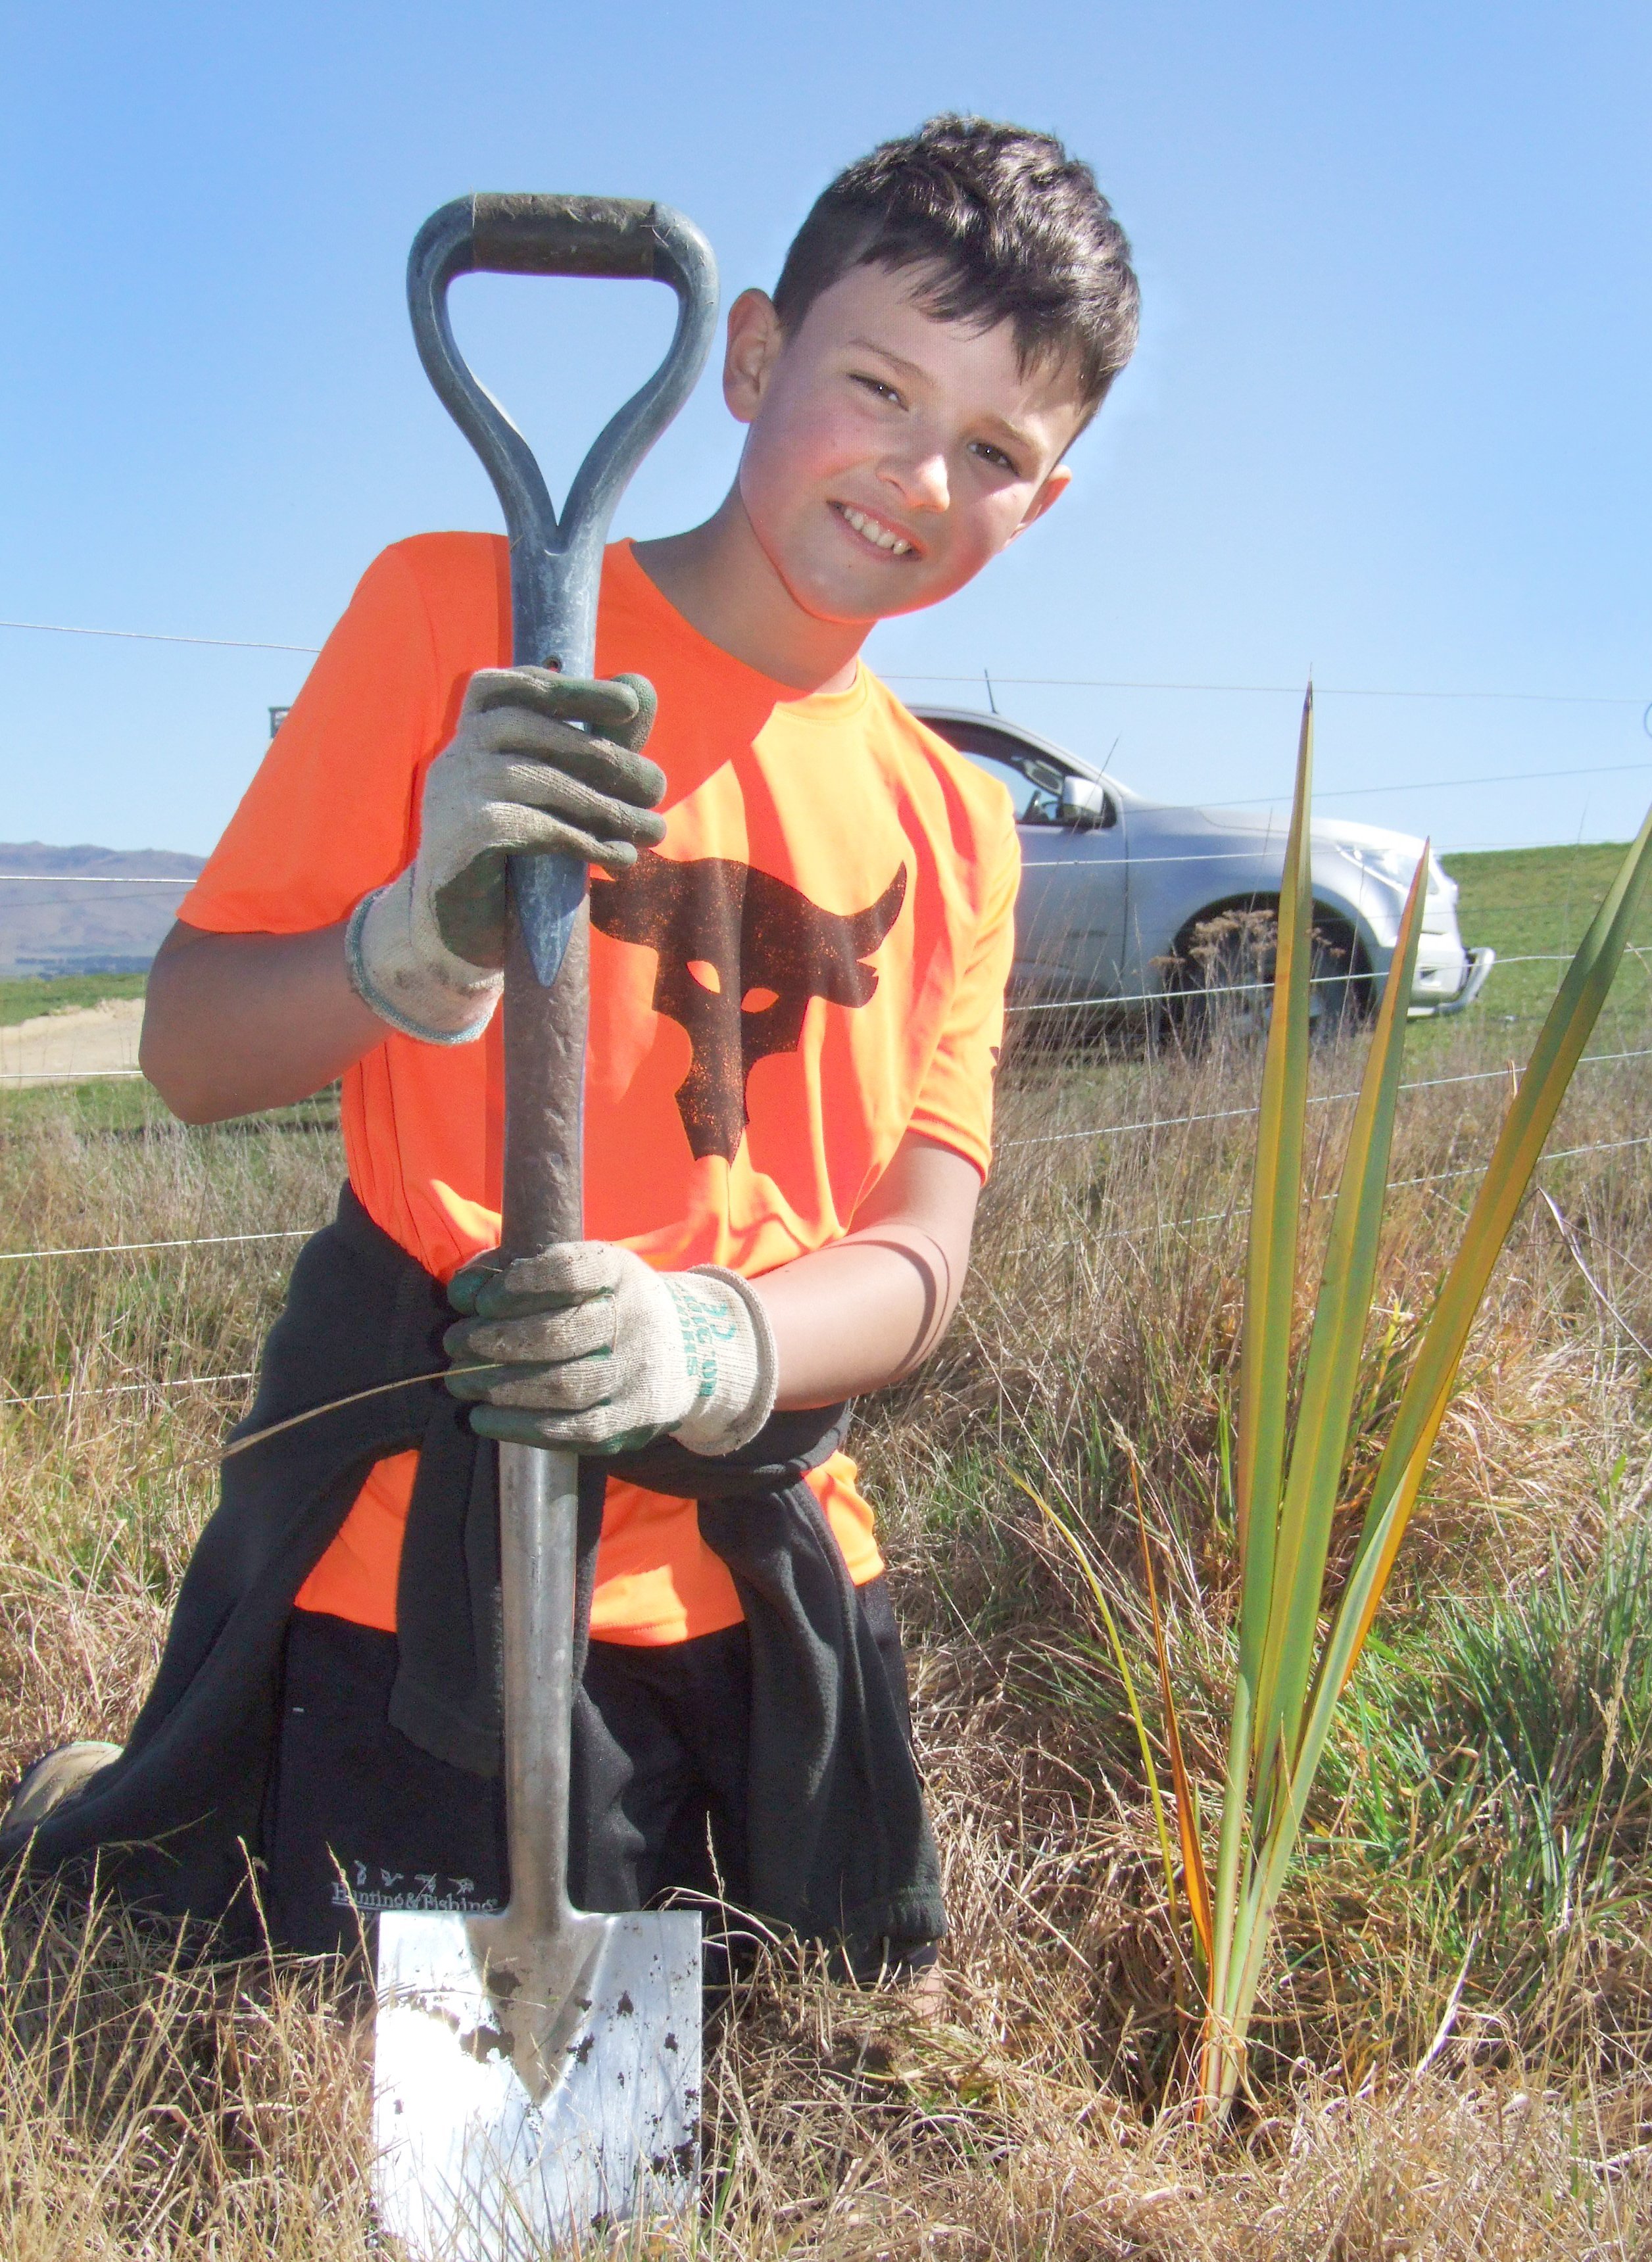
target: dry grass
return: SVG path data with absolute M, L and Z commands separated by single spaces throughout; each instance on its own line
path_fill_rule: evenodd
M 954 1920 L 948 2019 L 934 2028 L 778 1958 L 752 1981 L 711 2053 L 705 2214 L 659 2250 L 751 2258 L 1371 2258 L 1652 2255 L 1652 1984 L 1642 1913 L 1652 1877 L 1652 1600 L 1626 1546 L 1647 1494 L 1643 1342 L 1652 1342 L 1652 1174 L 1635 1148 L 1552 1165 L 1548 1184 L 1617 1316 L 1606 1312 L 1541 1204 L 1529 1206 L 1499 1272 L 1377 1647 L 1363 1671 L 1262 2007 L 1251 2111 L 1233 2137 L 1212 2145 L 1179 2105 L 1190 2002 L 1118 1683 L 1065 1567 L 1048 1552 L 1011 1470 L 1036 1475 L 1111 1564 L 1127 1640 L 1142 1637 L 1120 1435 L 1142 1456 L 1197 1771 L 1216 1780 L 1232 1562 L 1226 1457 L 1250 1131 L 1242 1117 L 1097 1140 L 1052 1133 L 1244 1106 L 1256 1063 L 1243 1048 L 1197 1062 L 1137 1048 L 1113 1056 L 1021 1049 L 1006 1072 L 1002 1149 L 963 1322 L 924 1377 L 867 1415 L 860 1451 L 887 1518 Z M 73 2257 L 367 2257 L 367 2145 L 359 2021 L 327 1970 L 290 1964 L 188 1969 L 119 1921 L 27 1898 L 4 1913 L 0 2251 L 24 2262 Z M 76 1393 L 0 1416 L 0 1758 L 13 1767 L 67 1734 L 120 1734 L 149 1676 L 182 1562 L 212 1497 L 207 1458 L 242 1389 L 161 1391 L 162 1380 L 249 1368 L 292 1250 L 278 1242 L 1 1267 L 0 1375 L 9 1394 Z M 325 1123 L 181 1134 L 129 1091 L 100 1099 L 32 1093 L 0 1109 L 0 1196 L 13 1249 L 312 1225 L 328 1212 L 339 1161 Z M 1471 1183 L 1438 1176 L 1485 1154 L 1502 1091 L 1497 1079 L 1422 1091 L 1405 1102 L 1395 1175 L 1429 1180 L 1395 1197 L 1368 1383 L 1371 1428 Z M 1644 1063 L 1585 1069 L 1558 1145 L 1643 1136 Z M 1422 1034 L 1413 1075 L 1476 1075 L 1530 1033 L 1483 1021 Z M 1554 1727 L 1527 1768 L 1482 1701 L 1488 1671 Z M 1332 1051 L 1318 1066 L 1324 1091 L 1348 1091 L 1353 1063 Z M 1593 1048 L 1647 1041 L 1635 1014 Z M 1333 1152 L 1343 1108 L 1315 1109 Z

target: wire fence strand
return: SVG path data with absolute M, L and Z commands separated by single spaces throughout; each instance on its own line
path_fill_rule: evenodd
M 74 1386 L 61 1390 L 0 1396 L 0 1407 L 26 1407 L 145 1393 L 155 1394 L 177 1390 L 227 1387 L 257 1380 L 256 1369 L 215 1375 L 163 1378 L 114 1385 Z M 1183 1229 L 1198 1224 L 1239 1218 L 1249 1214 L 1249 1203 L 1176 1220 L 1156 1220 L 1095 1235 L 1072 1235 L 1063 1241 L 1029 1245 L 1009 1253 L 1013 1255 L 1055 1254 L 1070 1248 L 1093 1246 Z M 1652 1146 L 1652 1134 L 1622 1140 L 1589 1143 L 1543 1155 L 1537 1167 L 1590 1155 L 1617 1152 Z M 1389 1191 L 1472 1177 L 1485 1167 L 1482 1162 L 1389 1182 Z M 1326 1192 L 1309 1198 L 1317 1201 L 1333 1200 L 1335 1192 Z
M 223 1387 L 257 1380 L 257 1369 L 224 1374 L 155 1379 L 117 1385 L 72 1386 L 68 1389 L 0 1398 L 0 1406 L 17 1407 L 146 1393 L 153 1395 L 173 1390 Z
M 1419 689 L 1402 688 L 1340 687 L 1316 684 L 1316 696 L 1456 701 L 1482 701 L 1577 705 L 1642 706 L 1643 696 L 1470 689 Z M 0 621 L 0 630 L 242 650 L 273 651 L 314 657 L 321 649 L 291 643 L 6 619 Z M 1018 676 L 992 674 L 994 685 L 1301 696 L 1302 684 L 1284 685 Z M 888 681 L 966 683 L 979 688 L 979 674 L 898 673 L 884 677 Z
M 1123 1124 L 1103 1124 L 1007 1140 L 1000 1142 L 997 1151 L 1182 1127 L 1193 1124 L 1248 1118 L 1259 1113 L 1256 1104 L 1245 1106 L 1192 1113 L 1167 1118 L 1156 1117 Z M 1495 1069 L 1403 1082 L 1398 1090 L 1409 1093 L 1454 1085 L 1508 1079 L 1507 1065 Z M 1576 1067 L 1618 1063 L 1652 1057 L 1652 1047 L 1582 1057 Z M 1356 1091 L 1310 1095 L 1307 1105 L 1331 1105 L 1359 1099 Z
M 320 1227 L 308 1227 L 226 1235 L 169 1238 L 148 1241 L 0 1252 L 0 1264 L 178 1249 L 193 1249 L 310 1237 Z
M 1644 707 L 1644 695 L 1559 694 L 1510 690 L 1443 689 L 1328 686 L 1315 682 L 1315 699 L 1328 697 L 1374 698 Z M 1157 680 L 1087 679 L 1006 675 L 989 670 L 992 687 L 1049 688 L 1182 693 L 1302 696 L 1303 684 L 1264 684 Z M 945 682 L 966 684 L 979 692 L 983 673 L 966 674 L 903 672 L 888 674 L 881 680 L 891 682 Z M 981 710 L 984 721 L 997 719 L 987 710 Z
M 1097 994 L 1047 1000 L 1019 1001 L 1006 1005 L 1006 1013 L 1056 1012 L 1144 1005 L 1178 1004 L 1228 996 L 1261 996 L 1272 990 L 1271 983 L 1260 980 L 1236 983 L 1200 985 L 1185 989 L 1167 988 L 1151 992 Z M 1490 971 L 1494 974 L 1510 966 L 1541 963 L 1571 963 L 1573 953 L 1557 952 L 1498 955 Z M 1325 990 L 1336 984 L 1363 982 L 1372 978 L 1367 973 L 1315 974 L 1313 987 Z M 1639 959 L 1648 946 L 1630 945 L 1626 955 Z
M 99 1070 L 55 1070 L 47 1068 L 0 1072 L 0 1084 L 26 1084 L 32 1085 L 141 1078 L 144 1072 L 137 1067 L 117 1067 Z
M 169 632 L 148 631 L 14 620 L 0 620 L 0 630 L 230 649 L 286 652 L 313 657 L 318 655 L 320 648 L 271 641 L 218 638 Z
M 1252 1205 L 1244 1203 L 1173 1220 L 1156 1219 L 1092 1235 L 1075 1235 L 1058 1241 L 1024 1245 L 1008 1252 L 1012 1256 L 1055 1255 L 1074 1248 L 1086 1248 L 1152 1237 L 1206 1223 L 1237 1220 L 1249 1214 Z M 1594 1154 L 1652 1146 L 1652 1134 L 1623 1140 L 1591 1143 L 1542 1155 L 1534 1168 Z M 1486 1167 L 1483 1162 L 1388 1182 L 1388 1191 L 1439 1184 L 1476 1175 Z M 1337 1199 L 1333 1189 L 1307 1197 L 1313 1202 L 1324 1202 Z
M 0 1251 L 0 1264 L 175 1250 L 190 1250 L 308 1238 L 320 1226 L 229 1234 Z M 998 1142 L 998 1153 L 1031 1147 L 1153 1132 L 1204 1123 L 1246 1119 L 1259 1113 L 1255 1104 L 1244 1106 L 1139 1119 L 1123 1123 L 1092 1124 L 1054 1133 L 1030 1135 Z M 1409 1080 L 1398 1087 L 1403 1094 L 1506 1079 L 1511 1070 L 1506 1067 Z M 1577 1067 L 1619 1064 L 1652 1057 L 1652 1046 L 1581 1057 Z M 1311 1095 L 1308 1105 L 1326 1106 L 1353 1100 L 1360 1095 L 1348 1091 Z

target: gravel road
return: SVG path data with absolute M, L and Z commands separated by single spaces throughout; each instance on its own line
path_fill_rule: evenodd
M 0 1082 L 9 1087 L 48 1083 L 86 1076 L 135 1072 L 143 1002 L 141 998 L 112 999 L 97 1005 L 37 1017 L 0 1029 Z

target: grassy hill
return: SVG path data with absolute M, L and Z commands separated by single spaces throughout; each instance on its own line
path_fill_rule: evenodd
M 1580 938 L 1590 916 L 1619 868 L 1627 844 L 1589 844 L 1450 855 L 1440 860 L 1461 887 L 1460 914 L 1466 936 L 1473 943 L 1490 941 L 1507 954 L 1570 949 Z M 1652 909 L 1641 914 L 1646 939 L 1652 939 Z
M 1445 856 L 1441 861 L 1460 888 L 1459 917 L 1464 938 L 1472 946 L 1491 944 L 1503 962 L 1566 953 L 1575 948 L 1626 854 L 1625 844 L 1591 844 Z M 1544 1007 L 1564 969 L 1555 962 L 1504 964 L 1493 973 L 1479 1009 L 1489 1016 L 1522 1018 Z M 1644 903 L 1630 947 L 1652 948 L 1652 900 Z M 1645 979 L 1629 962 L 1620 978 L 1618 1005 L 1627 1003 L 1627 990 Z

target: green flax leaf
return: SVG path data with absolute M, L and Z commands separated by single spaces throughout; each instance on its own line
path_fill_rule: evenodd
M 1340 1493 L 1350 1424 L 1374 1284 L 1407 1025 L 1431 854 L 1426 844 L 1411 882 L 1348 1138 L 1323 1271 L 1280 1522 L 1271 1608 L 1257 1702 L 1258 1744 L 1262 1758 L 1256 1794 L 1258 1825 L 1264 1830 L 1277 1755 L 1295 1751 L 1309 1678 L 1334 1513 Z
M 1238 1407 L 1236 1504 L 1241 1574 L 1237 1663 L 1214 1894 L 1210 2000 L 1220 2003 L 1227 1986 L 1247 1842 L 1251 1789 L 1257 1764 L 1255 1699 L 1270 1611 L 1289 1388 L 1292 1319 L 1301 1214 L 1309 1064 L 1312 895 L 1310 825 L 1313 744 L 1312 684 L 1304 700 L 1280 909 L 1273 1004 L 1263 1072 L 1248 1244 Z

